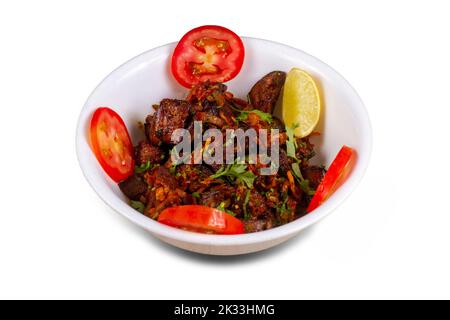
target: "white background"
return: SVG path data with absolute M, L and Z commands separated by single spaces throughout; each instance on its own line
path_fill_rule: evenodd
M 0 186 L 0 298 L 362 298 L 450 298 L 449 126 L 450 21 L 447 1 L 236 1 L 2 1 L 0 5 L 0 84 L 1 118 L 0 135 L 2 139 Z M 111 71 L 126 60 L 153 47 L 177 40 L 188 30 L 203 24 L 221 24 L 240 34 L 278 41 L 304 50 L 331 65 L 349 80 L 366 103 L 374 128 L 374 151 L 368 172 L 357 190 L 334 214 L 289 242 L 266 252 L 239 257 L 209 257 L 184 252 L 161 243 L 108 208 L 95 194 L 83 177 L 75 155 L 75 130 L 78 113 L 92 89 Z

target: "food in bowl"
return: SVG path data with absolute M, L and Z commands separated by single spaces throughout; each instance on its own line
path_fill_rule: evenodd
M 243 61 L 244 52 L 233 34 L 229 39 L 216 35 L 224 29 L 208 26 L 186 34 L 175 50 L 172 59 L 172 72 L 181 85 L 191 88 L 184 100 L 166 98 L 153 107 L 155 111 L 146 117 L 143 129 L 144 139 L 133 148 L 127 128 L 119 115 L 109 108 L 103 107 L 96 110 L 91 121 L 90 132 L 91 146 L 105 172 L 115 181 L 130 200 L 130 205 L 150 218 L 171 226 L 197 232 L 217 234 L 236 234 L 265 230 L 288 223 L 312 211 L 328 197 L 345 177 L 354 159 L 352 148 L 344 146 L 327 172 L 323 166 L 311 165 L 309 161 L 315 153 L 309 137 L 318 133 L 313 131 L 320 115 L 320 101 L 317 86 L 307 72 L 294 68 L 287 74 L 282 71 L 273 71 L 257 82 L 250 91 L 247 100 L 236 98 L 223 83 L 238 74 L 242 64 L 233 51 L 238 50 Z M 258 133 L 242 143 L 234 144 L 238 138 L 236 132 L 246 133 L 250 130 Z M 282 93 L 283 122 L 272 114 Z M 195 144 L 195 136 L 202 137 L 193 152 L 180 150 L 176 146 Z M 270 150 L 263 158 L 259 153 L 253 159 L 250 151 L 252 145 L 258 149 Z M 220 155 L 223 161 L 202 161 Z M 225 157 L 230 154 L 231 161 L 223 162 Z M 266 169 L 272 174 L 262 174 L 262 169 Z M 220 135 L 205 135 L 209 131 Z M 222 149 L 214 147 L 220 141 Z M 232 151 L 226 155 L 225 149 Z

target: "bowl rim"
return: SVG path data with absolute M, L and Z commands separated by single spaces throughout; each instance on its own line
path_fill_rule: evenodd
M 345 201 L 358 185 L 366 172 L 371 157 L 373 142 L 372 127 L 368 112 L 362 100 L 356 91 L 346 79 L 330 66 L 319 59 L 299 49 L 274 41 L 250 37 L 241 37 L 246 45 L 259 42 L 271 46 L 277 47 L 284 52 L 294 52 L 301 55 L 305 64 L 314 66 L 331 77 L 333 82 L 340 83 L 342 87 L 346 87 L 352 102 L 350 106 L 360 122 L 362 130 L 360 133 L 363 141 L 362 146 L 358 151 L 356 164 L 346 182 L 325 202 L 312 212 L 300 218 L 281 226 L 259 232 L 234 235 L 218 235 L 204 234 L 187 231 L 164 225 L 143 215 L 117 197 L 109 197 L 107 189 L 102 182 L 97 179 L 89 168 L 89 162 L 82 152 L 89 143 L 85 138 L 85 123 L 81 123 L 89 111 L 89 101 L 96 91 L 109 80 L 117 76 L 117 74 L 133 68 L 143 58 L 147 59 L 157 55 L 168 47 L 173 45 L 177 42 L 172 42 L 146 51 L 130 59 L 112 71 L 96 86 L 87 99 L 79 115 L 76 132 L 76 151 L 79 164 L 87 181 L 101 199 L 111 208 L 132 222 L 149 231 L 158 237 L 199 245 L 220 246 L 247 245 L 261 243 L 291 236 L 324 218 L 330 214 Z

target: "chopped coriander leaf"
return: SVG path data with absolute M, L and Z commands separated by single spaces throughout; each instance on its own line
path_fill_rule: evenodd
M 220 211 L 225 211 L 225 202 L 221 202 L 217 207 L 217 209 L 222 210 Z
M 145 162 L 147 163 L 142 164 L 139 166 L 135 166 L 135 173 L 139 173 L 137 174 L 143 173 L 149 170 L 152 166 L 150 161 Z
M 248 119 L 248 113 L 246 112 L 241 112 L 236 118 L 237 121 L 244 121 Z
M 211 176 L 212 179 L 216 179 L 227 174 L 228 168 L 227 166 L 223 166 L 218 170 L 217 170 L 215 174 Z
M 215 174 L 211 176 L 212 179 L 216 179 L 222 177 L 228 177 L 234 179 L 243 183 L 249 188 L 253 188 L 253 183 L 256 177 L 252 172 L 246 170 L 248 165 L 242 164 L 238 164 L 236 163 L 221 167 Z
M 245 183 L 248 188 L 252 188 L 253 187 L 253 183 L 256 177 L 252 172 L 248 171 L 242 174 L 238 177 L 237 178 L 238 181 L 243 181 L 241 182 Z
M 294 130 L 298 127 L 297 123 L 293 128 L 291 128 L 287 126 L 285 127 L 287 135 L 288 138 L 286 142 L 287 150 L 287 155 L 292 158 L 296 159 L 296 148 L 298 147 L 297 142 L 294 135 Z
M 277 211 L 281 214 L 279 215 L 283 215 L 287 212 L 291 210 L 288 210 L 287 206 L 288 196 L 286 193 L 282 204 L 278 209 L 277 207 Z
M 138 201 L 131 200 L 130 202 L 130 206 L 136 210 L 142 213 L 144 213 L 145 207 L 145 206 L 142 202 Z
M 309 196 L 313 196 L 315 193 L 315 191 L 311 189 L 311 187 L 309 185 L 309 180 L 305 179 L 303 179 L 299 184 L 302 190 Z
M 194 192 L 193 191 L 192 196 L 196 198 L 200 198 L 200 193 L 198 192 Z
M 301 181 L 305 180 L 304 179 L 301 172 L 299 165 L 299 163 L 294 163 L 291 165 L 292 169 L 293 172 L 296 177 L 297 178 Z
M 288 139 L 286 143 L 287 147 L 287 153 L 289 157 L 293 158 L 296 162 L 291 165 L 293 173 L 301 188 L 306 194 L 310 196 L 314 195 L 315 191 L 310 188 L 308 180 L 304 178 L 301 172 L 299 164 L 302 161 L 296 158 L 296 148 L 298 147 L 297 142 L 294 136 L 294 130 L 299 126 L 295 124 L 293 128 L 287 127 L 286 128 Z M 303 141 L 299 143 L 304 143 Z
M 301 173 L 301 171 L 298 163 L 293 163 L 291 166 L 295 177 L 300 186 L 300 187 L 306 194 L 310 196 L 314 195 L 315 191 L 310 188 L 309 184 L 309 180 L 305 179 L 304 178 Z
M 292 141 L 288 140 L 286 142 L 287 151 L 287 155 L 292 158 L 295 158 L 295 147 Z
M 273 117 L 271 114 L 264 112 L 260 110 L 255 109 L 249 110 L 243 110 L 233 107 L 230 106 L 232 109 L 240 113 L 236 118 L 237 121 L 244 121 L 248 119 L 248 117 L 249 113 L 253 113 L 257 115 L 261 118 L 261 120 L 269 123 L 270 125 L 273 121 Z
M 272 123 L 273 119 L 272 115 L 268 113 L 263 112 L 259 110 L 254 109 L 254 110 L 249 111 L 249 112 L 257 114 L 261 119 L 262 120 L 269 123 L 270 124 Z
M 225 202 L 221 202 L 217 208 L 217 209 L 226 213 L 232 216 L 236 216 L 236 214 L 232 211 L 225 208 Z
M 249 220 L 251 217 L 247 210 L 247 206 L 249 202 L 250 198 L 250 190 L 247 190 L 246 195 L 244 201 L 243 209 L 244 213 L 244 218 L 245 220 Z

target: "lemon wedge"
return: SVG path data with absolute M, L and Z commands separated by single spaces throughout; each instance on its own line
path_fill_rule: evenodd
M 300 138 L 308 136 L 314 129 L 319 121 L 321 109 L 321 104 L 319 92 L 316 84 L 311 76 L 306 72 L 298 68 L 292 68 L 287 75 L 284 87 L 282 105 L 282 115 L 285 125 L 291 128 L 295 128 L 294 132 L 295 136 Z

